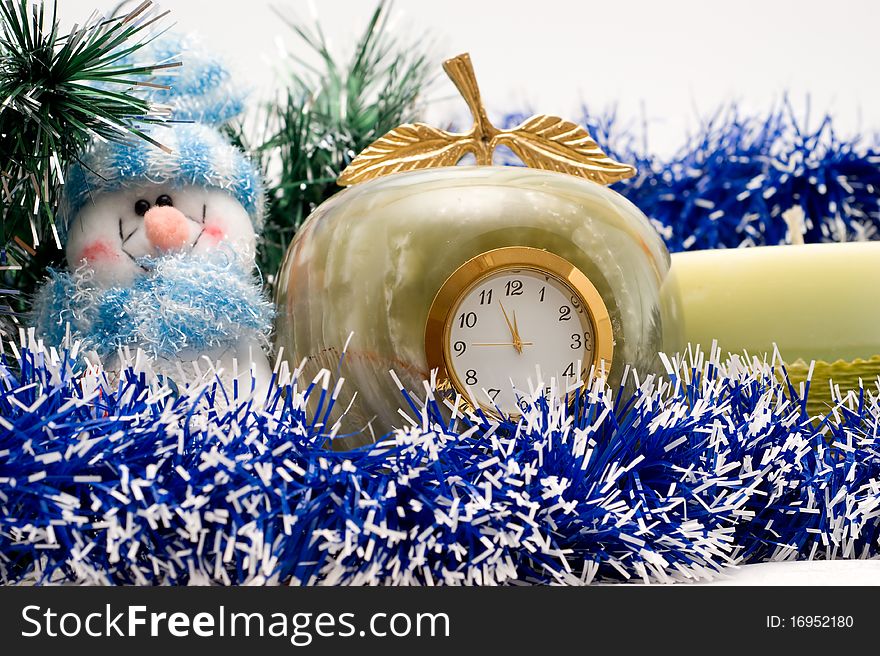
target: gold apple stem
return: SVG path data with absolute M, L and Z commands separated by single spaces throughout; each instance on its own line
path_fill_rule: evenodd
M 492 138 L 500 132 L 489 120 L 482 102 L 480 92 L 471 60 L 469 54 L 465 53 L 445 61 L 443 65 L 444 70 L 460 92 L 468 106 L 474 118 L 474 125 L 465 137 L 471 139 L 473 151 L 478 165 L 491 165 L 493 149 Z

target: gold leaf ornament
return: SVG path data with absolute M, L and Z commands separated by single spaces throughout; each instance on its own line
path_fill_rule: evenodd
M 359 154 L 342 173 L 337 181 L 340 186 L 349 186 L 394 173 L 412 170 L 455 165 L 468 153 L 474 153 L 477 165 L 491 165 L 495 148 L 500 145 L 506 146 L 529 167 L 560 172 L 585 178 L 600 184 L 609 184 L 633 176 L 636 172 L 634 167 L 618 162 L 606 155 L 583 127 L 558 117 L 547 115 L 534 115 L 515 128 L 500 130 L 490 123 L 484 108 L 469 55 L 463 54 L 444 62 L 443 67 L 465 100 L 474 118 L 473 128 L 464 133 L 453 133 L 422 123 L 404 124 L 385 134 Z
M 466 145 L 455 135 L 440 129 L 421 123 L 401 125 L 382 136 L 358 155 L 343 172 L 338 181 L 340 185 L 347 186 L 385 175 L 405 171 L 424 168 L 455 165 L 468 151 Z

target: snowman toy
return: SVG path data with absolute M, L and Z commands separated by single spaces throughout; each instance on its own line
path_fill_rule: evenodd
M 154 127 L 148 135 L 164 149 L 141 139 L 120 143 L 94 143 L 68 173 L 57 224 L 69 269 L 53 272 L 35 300 L 35 325 L 49 344 L 60 345 L 68 334 L 80 342 L 91 358 L 100 358 L 108 370 L 118 369 L 133 360 L 121 354 L 142 351 L 149 357 L 149 369 L 186 385 L 219 379 L 227 390 L 237 386 L 238 393 L 266 391 L 271 374 L 266 352 L 273 308 L 263 295 L 255 270 L 255 249 L 263 215 L 263 187 L 256 166 L 220 132 L 223 125 L 242 111 L 244 98 L 233 85 L 227 69 L 192 46 L 192 39 L 162 38 L 162 52 L 152 45 L 154 62 L 174 58 L 184 63 L 175 75 L 156 81 L 171 88 L 154 90 L 152 101 L 170 107 L 173 125 Z

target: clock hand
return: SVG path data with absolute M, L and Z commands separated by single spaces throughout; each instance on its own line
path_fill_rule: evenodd
M 515 336 L 515 340 L 518 344 L 523 345 L 518 329 L 516 314 L 515 309 L 513 312 L 513 323 Z M 519 351 L 521 354 L 522 350 L 520 347 Z
M 502 304 L 499 300 L 499 304 L 502 310 L 505 320 L 510 331 L 513 342 L 512 344 L 517 351 L 520 355 L 522 352 L 521 344 L 514 326 L 511 322 Z
M 503 342 L 501 343 L 472 343 L 471 346 L 515 346 L 515 342 Z M 530 345 L 534 345 L 534 342 L 519 342 L 520 346 Z

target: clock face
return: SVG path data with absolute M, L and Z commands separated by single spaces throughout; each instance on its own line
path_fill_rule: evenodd
M 562 397 L 587 380 L 591 369 L 601 355 L 607 369 L 610 365 L 610 322 L 600 297 L 588 280 L 567 261 L 545 252 L 526 248 L 507 248 L 480 257 L 488 260 L 481 271 L 470 262 L 453 275 L 435 299 L 432 315 L 444 308 L 442 332 L 426 330 L 426 347 L 431 361 L 432 339 L 440 338 L 442 345 L 443 372 L 457 392 L 491 412 L 518 416 L 535 389 Z M 444 306 L 444 296 L 449 305 L 438 309 L 438 302 Z

